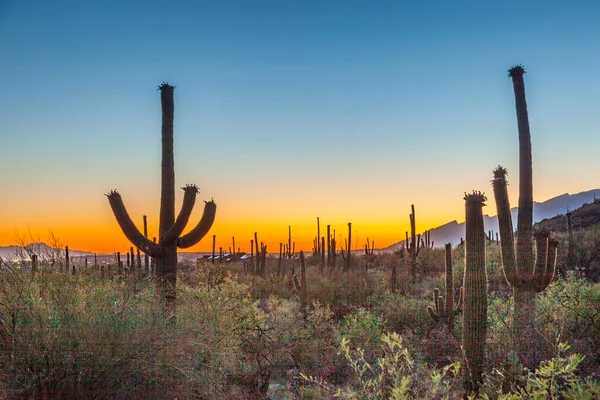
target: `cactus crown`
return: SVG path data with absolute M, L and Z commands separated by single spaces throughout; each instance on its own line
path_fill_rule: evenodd
M 175 88 L 175 86 L 170 85 L 166 82 L 163 81 L 160 85 L 159 84 L 157 90 L 167 90 L 165 89 L 174 90 Z
M 493 170 L 494 179 L 495 178 L 500 178 L 505 179 L 507 174 L 507 169 L 499 165 Z
M 484 206 L 485 206 L 484 202 L 487 201 L 487 198 L 483 192 L 473 190 L 473 192 L 469 194 L 465 193 L 464 200 L 469 201 L 467 202 L 481 203 L 483 207 Z
M 118 190 L 114 189 L 109 192 L 110 193 L 105 194 L 109 199 L 116 196 L 119 196 Z
M 513 65 L 508 71 L 508 77 L 513 78 L 511 77 L 521 76 L 525 74 L 526 72 L 524 66 L 520 65 Z
M 194 191 L 192 192 L 198 193 L 199 192 L 199 188 L 194 184 L 187 184 L 182 188 L 186 193 L 189 189 L 189 191 Z

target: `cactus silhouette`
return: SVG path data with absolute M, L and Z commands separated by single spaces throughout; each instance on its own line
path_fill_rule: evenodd
M 485 267 L 485 235 L 482 211 L 486 197 L 482 192 L 474 192 L 470 194 L 465 194 L 466 223 L 465 267 L 463 289 L 463 350 L 467 361 L 465 371 L 465 394 L 473 394 L 477 396 L 482 379 L 484 361 L 487 324 L 487 279 Z
M 518 65 L 511 68 L 509 72 L 514 88 L 519 137 L 519 199 L 516 253 L 514 244 L 513 229 L 507 190 L 506 169 L 499 165 L 493 172 L 493 185 L 499 223 L 503 269 L 506 280 L 513 287 L 514 299 L 514 328 L 520 362 L 532 370 L 539 360 L 539 345 L 542 340 L 536 332 L 533 323 L 535 315 L 534 294 L 544 290 L 552 280 L 555 271 L 558 242 L 547 230 L 535 233 L 537 256 L 534 260 L 533 243 L 533 197 L 531 141 L 523 77 L 525 69 Z
M 111 208 L 125 236 L 142 251 L 153 258 L 156 262 L 155 273 L 158 291 L 167 306 L 173 305 L 176 298 L 177 260 L 177 248 L 188 248 L 199 242 L 208 232 L 213 224 L 216 212 L 216 205 L 213 200 L 206 202 L 201 220 L 191 231 L 184 235 L 182 233 L 189 219 L 196 200 L 198 189 L 196 185 L 187 185 L 183 187 L 184 193 L 183 204 L 179 214 L 175 220 L 175 180 L 173 147 L 174 87 L 164 82 L 159 87 L 161 94 L 162 116 L 162 137 L 161 194 L 159 236 L 158 243 L 151 241 L 140 232 L 131 219 L 125 207 L 120 194 L 115 189 L 107 194 Z

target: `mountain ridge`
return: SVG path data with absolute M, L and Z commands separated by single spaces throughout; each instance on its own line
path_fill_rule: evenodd
M 566 214 L 566 212 L 572 211 L 586 204 L 592 203 L 600 198 L 600 189 L 594 189 L 573 194 L 565 193 L 551 198 L 542 202 L 533 201 L 533 219 L 534 223 Z M 454 220 L 428 230 L 435 247 L 441 247 L 446 243 L 458 244 L 465 235 L 465 223 Z M 498 232 L 499 228 L 497 216 L 495 215 L 484 214 L 484 228 L 487 234 L 488 231 Z M 394 251 L 400 248 L 406 240 L 402 240 L 380 250 L 385 251 Z M 516 229 L 517 223 L 518 207 L 511 207 L 511 214 L 513 225 Z

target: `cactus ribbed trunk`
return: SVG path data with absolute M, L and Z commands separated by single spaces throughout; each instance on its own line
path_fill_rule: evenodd
M 144 254 L 144 270 L 146 275 L 148 275 L 150 271 L 150 265 L 149 258 L 148 254 Z M 144 236 L 147 240 L 148 237 L 147 226 L 147 216 L 143 214 L 143 226 Z
M 465 268 L 463 290 L 464 299 L 463 312 L 463 347 L 467 363 L 465 371 L 465 393 L 478 395 L 482 377 L 483 368 L 485 357 L 485 347 L 487 324 L 487 280 L 485 266 L 485 234 L 483 221 L 482 208 L 486 199 L 482 193 L 475 192 L 465 196 L 466 204 L 466 235 L 465 258 Z
M 453 277 L 452 254 L 452 245 L 449 243 L 445 245 L 445 272 L 446 294 L 446 313 L 448 329 L 451 333 L 454 326 L 454 292 Z
M 519 141 L 519 167 L 520 171 L 519 180 L 519 208 L 517 230 L 517 264 L 520 266 L 522 274 L 531 274 L 534 268 L 533 249 L 533 201 L 532 166 L 532 154 L 530 130 L 524 84 L 523 73 L 516 73 L 511 75 L 515 98 L 515 105 L 517 117 Z
M 307 314 L 308 298 L 307 289 L 306 268 L 305 263 L 305 259 L 303 251 L 301 251 L 299 256 L 300 260 L 300 267 L 301 271 L 300 284 L 301 287 L 300 292 L 300 302 L 301 308 L 304 318 L 306 318 Z
M 175 224 L 175 181 L 173 139 L 174 101 L 173 97 L 174 89 L 171 85 L 161 89 L 162 121 L 162 152 L 161 175 L 161 199 L 160 208 L 159 239 Z M 177 244 L 175 242 L 163 245 L 163 255 L 158 261 L 155 274 L 157 279 L 161 284 L 160 289 L 167 303 L 173 303 L 176 297 L 177 257 Z

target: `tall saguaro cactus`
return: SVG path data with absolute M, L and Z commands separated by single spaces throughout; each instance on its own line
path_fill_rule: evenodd
M 183 187 L 184 193 L 183 204 L 179 214 L 175 220 L 175 183 L 173 141 L 174 102 L 173 97 L 174 87 L 166 83 L 162 83 L 159 87 L 161 94 L 162 116 L 162 139 L 161 194 L 159 234 L 158 243 L 151 241 L 140 232 L 131 219 L 125 207 L 120 194 L 115 189 L 107 194 L 111 208 L 123 232 L 130 241 L 146 254 L 152 257 L 156 261 L 155 274 L 159 292 L 167 306 L 173 305 L 176 298 L 177 248 L 188 248 L 199 242 L 208 232 L 213 224 L 216 212 L 216 205 L 213 200 L 206 202 L 203 214 L 198 224 L 191 231 L 184 235 L 182 233 L 189 219 L 194 206 L 198 189 L 196 185 L 187 185 Z
M 539 360 L 538 349 L 541 338 L 536 334 L 533 324 L 535 311 L 534 302 L 534 294 L 544 290 L 552 280 L 555 270 L 558 241 L 547 231 L 536 232 L 535 236 L 537 255 L 534 259 L 533 242 L 533 195 L 531 142 L 523 78 L 525 71 L 522 66 L 515 66 L 508 71 L 513 83 L 519 135 L 519 165 L 520 169 L 519 182 L 519 206 L 516 245 L 516 255 L 513 234 L 513 229 L 507 190 L 506 169 L 499 165 L 494 171 L 493 185 L 500 230 L 502 262 L 505 278 L 513 288 L 514 296 L 514 327 L 519 357 L 522 364 L 532 369 Z
M 470 194 L 465 194 L 466 226 L 465 267 L 463 289 L 463 348 L 467 363 L 465 371 L 465 394 L 478 393 L 481 382 L 485 355 L 485 346 L 487 326 L 487 280 L 485 266 L 485 235 L 482 211 L 486 197 L 482 192 L 474 192 Z

